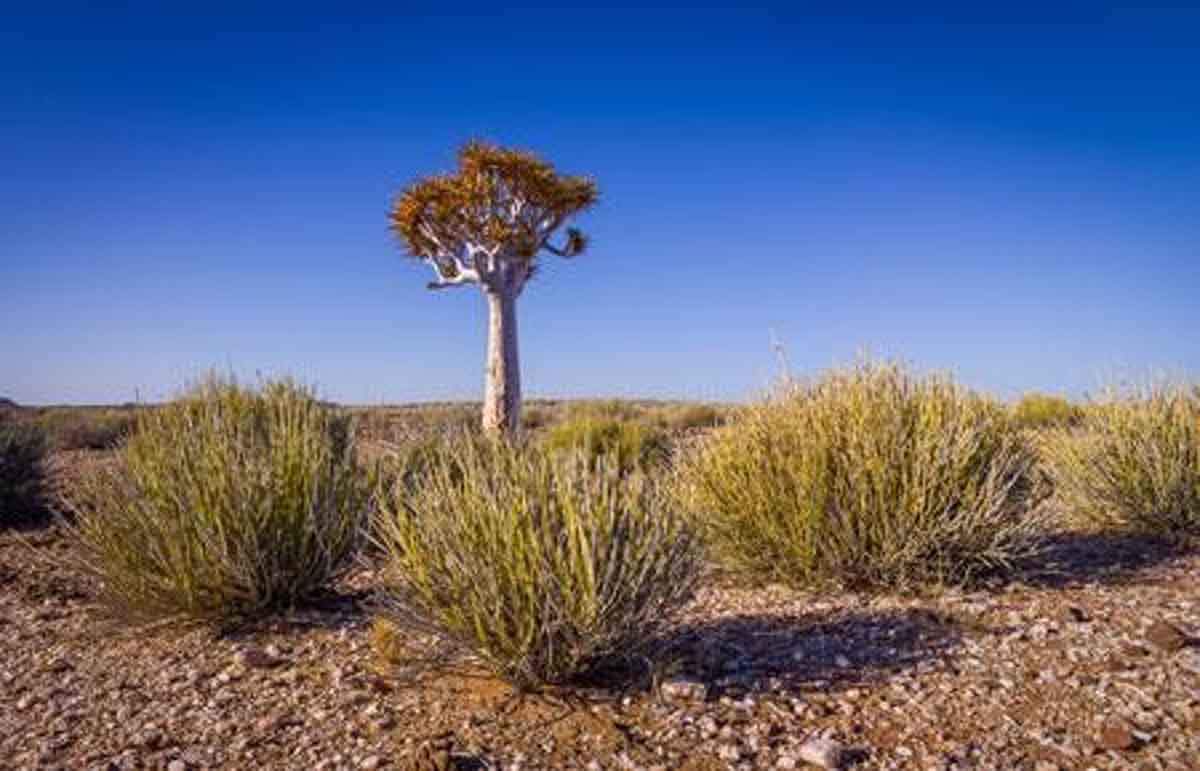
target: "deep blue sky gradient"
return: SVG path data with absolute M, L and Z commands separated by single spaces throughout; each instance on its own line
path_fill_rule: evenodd
M 799 373 L 850 360 L 864 347 L 932 369 L 953 369 L 968 383 L 1008 396 L 1029 388 L 1080 394 L 1113 377 L 1200 372 L 1200 10 L 1183 6 L 1150 10 L 1089 4 L 861 6 L 837 15 L 802 7 L 572 9 L 455 4 L 221 4 L 179 13 L 158 2 L 12 5 L 0 25 L 0 393 L 25 403 L 104 402 L 161 398 L 206 369 L 296 374 L 342 402 L 474 398 L 481 392 L 485 308 L 475 289 L 429 293 L 427 269 L 403 257 L 386 228 L 388 201 L 409 179 L 452 167 L 454 148 L 472 136 L 535 148 L 567 171 L 595 175 L 603 201 L 579 223 L 594 237 L 592 251 L 573 262 L 552 262 L 521 298 L 520 319 L 525 391 L 542 397 L 599 395 L 739 399 L 759 391 L 776 372 L 772 329 Z

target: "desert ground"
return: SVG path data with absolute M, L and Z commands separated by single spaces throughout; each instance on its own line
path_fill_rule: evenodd
M 1198 769 L 1200 758 L 1200 556 L 1149 538 L 1060 534 L 1045 557 L 1008 577 L 971 590 L 934 590 L 914 595 L 803 592 L 778 586 L 747 586 L 713 568 L 698 595 L 659 644 L 659 661 L 642 671 L 615 673 L 603 683 L 521 694 L 467 662 L 426 662 L 424 639 L 372 623 L 373 568 L 365 560 L 330 593 L 304 606 L 226 629 L 202 625 L 130 623 L 98 603 L 93 587 L 70 566 L 70 543 L 52 523 L 0 533 L 0 685 L 0 768 L 9 769 L 449 769 L 784 769 L 835 765 L 866 769 Z M 104 462 L 107 450 L 61 450 L 52 457 L 53 477 L 61 483 L 87 463 Z
M 463 670 L 392 671 L 373 651 L 369 603 L 370 572 L 361 571 L 323 601 L 245 628 L 229 630 L 129 627 L 94 603 L 86 586 L 61 564 L 66 543 L 52 530 L 6 534 L 0 542 L 0 633 L 5 653 L 0 672 L 6 707 L 0 715 L 0 767 L 13 769 L 258 768 L 332 769 L 537 768 L 645 769 L 804 768 L 801 747 L 814 736 L 827 737 L 845 749 L 845 763 L 864 769 L 1200 769 L 1200 648 L 1171 632 L 1195 633 L 1200 610 L 1200 559 L 1149 542 L 1063 542 L 1056 561 L 1012 583 L 983 591 L 904 599 L 861 596 L 807 596 L 779 588 L 735 589 L 715 578 L 688 609 L 669 643 L 678 662 L 654 682 L 632 682 L 618 689 L 521 695 L 482 673 Z

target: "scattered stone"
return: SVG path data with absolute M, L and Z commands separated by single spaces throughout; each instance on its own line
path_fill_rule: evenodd
M 282 659 L 272 655 L 267 651 L 256 648 L 247 648 L 238 653 L 237 658 L 240 664 L 249 669 L 271 669 L 277 667 L 282 663 Z
M 845 761 L 846 755 L 844 747 L 839 743 L 829 738 L 816 736 L 810 738 L 798 747 L 798 758 L 809 764 L 826 769 L 839 769 Z
M 1134 734 L 1134 728 L 1130 723 L 1122 718 L 1115 717 L 1107 720 L 1101 730 L 1099 740 L 1100 746 L 1105 749 L 1121 751 L 1132 749 L 1137 745 L 1138 741 Z
M 411 680 L 373 658 L 368 614 L 312 609 L 285 625 L 215 638 L 208 629 L 110 635 L 88 595 L 58 597 L 69 576 L 54 563 L 59 541 L 40 547 L 51 560 L 34 561 L 0 534 L 0 635 L 7 654 L 1 666 L 0 768 L 85 768 L 91 771 L 184 771 L 208 768 L 439 771 L 461 768 L 651 771 L 767 768 L 788 771 L 857 766 L 885 769 L 1017 769 L 1040 771 L 1143 765 L 1165 771 L 1191 770 L 1200 754 L 1200 626 L 1200 553 L 1158 561 L 1117 582 L 1085 574 L 1069 585 L 939 594 L 933 597 L 814 596 L 788 588 L 704 586 L 670 634 L 682 667 L 662 691 L 626 690 L 618 700 L 577 700 L 557 690 L 518 698 L 497 679 L 454 670 Z M 1169 652 L 1146 635 L 1156 618 L 1175 625 L 1185 644 Z M 799 747 L 809 735 L 844 741 L 845 751 L 819 752 Z M 369 573 L 349 575 L 338 592 L 367 591 L 378 578 Z M 957 629 L 928 622 L 943 617 L 980 620 Z M 710 667 L 700 666 L 699 651 L 712 651 Z M 871 757 L 862 757 L 857 744 L 871 744 Z M 1071 608 L 1085 608 L 1089 626 Z
M 58 658 L 49 663 L 46 669 L 47 672 L 53 674 L 59 674 L 72 670 L 73 666 L 70 661 L 64 658 Z
M 1147 630 L 1145 636 L 1148 641 L 1161 650 L 1168 652 L 1175 652 L 1188 645 L 1190 641 L 1189 636 L 1177 627 L 1167 622 L 1160 620 L 1154 622 Z
M 1066 607 L 1063 613 L 1063 619 L 1068 622 L 1077 623 L 1086 623 L 1091 621 L 1091 618 L 1085 610 L 1077 606 L 1072 605 Z
M 453 767 L 450 752 L 446 742 L 442 741 L 427 741 L 419 746 L 414 753 L 401 764 L 402 771 L 449 771 Z
M 255 724 L 256 731 L 261 734 L 271 734 L 284 728 L 288 727 L 291 723 L 287 715 L 279 714 L 277 715 L 269 715 L 258 720 Z
M 704 683 L 697 680 L 681 678 L 664 681 L 659 688 L 664 698 L 674 701 L 703 701 L 707 698 L 708 688 Z
M 1200 649 L 1192 648 L 1176 653 L 1175 660 L 1179 667 L 1188 672 L 1200 676 Z

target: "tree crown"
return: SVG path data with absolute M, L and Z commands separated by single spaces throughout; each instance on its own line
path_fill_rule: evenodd
M 439 278 L 430 288 L 466 283 L 488 283 L 505 271 L 503 265 L 516 263 L 524 268 L 517 280 L 522 284 L 532 272 L 536 256 L 543 251 L 570 258 L 586 248 L 586 237 L 575 228 L 568 229 L 564 244 L 554 245 L 549 240 L 568 219 L 594 204 L 599 196 L 594 180 L 584 177 L 559 175 L 553 165 L 533 153 L 472 140 L 459 150 L 457 173 L 422 178 L 400 192 L 390 212 L 390 225 L 412 256 L 430 262 Z

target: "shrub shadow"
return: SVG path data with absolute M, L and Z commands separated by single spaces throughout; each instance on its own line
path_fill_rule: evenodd
M 1065 533 L 1051 537 L 1040 555 L 1019 565 L 1007 580 L 1041 588 L 1067 588 L 1088 584 L 1119 584 L 1136 580 L 1142 572 L 1184 556 L 1188 550 L 1183 544 L 1165 538 L 1143 535 L 1111 533 Z
M 318 591 L 289 606 L 274 607 L 250 616 L 237 616 L 217 620 L 213 625 L 215 636 L 220 639 L 237 641 L 256 639 L 264 635 L 279 635 L 318 629 L 338 631 L 364 627 L 370 619 L 371 591 L 336 586 Z
M 954 657 L 963 637 L 963 630 L 952 616 L 914 608 L 876 611 L 846 611 L 832 618 L 827 614 L 773 615 L 744 615 L 681 625 L 658 641 L 659 660 L 671 662 L 677 675 L 697 679 L 709 685 L 709 699 L 723 695 L 765 691 L 792 692 L 841 690 L 881 681 L 896 673 Z
M 19 510 L 11 510 L 7 512 L 0 512 L 0 534 L 10 534 L 16 537 L 33 535 L 50 529 L 57 524 L 58 518 L 57 512 L 45 503 L 39 502 Z
M 92 597 L 87 584 L 71 567 L 70 547 L 53 516 L 48 521 L 28 520 L 0 530 L 0 592 L 7 591 L 23 598 L 26 602 L 59 607 L 79 602 L 86 602 Z

